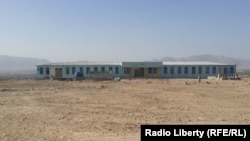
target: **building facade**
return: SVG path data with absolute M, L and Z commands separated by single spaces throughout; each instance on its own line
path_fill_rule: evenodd
M 231 77 L 229 78 L 235 77 L 236 73 L 236 65 L 223 64 L 219 63 L 207 62 L 124 62 L 120 63 L 56 63 L 41 65 L 37 65 L 37 78 L 47 78 L 51 77 L 56 78 L 69 79 L 78 77 L 77 73 L 81 73 L 82 75 L 81 77 L 88 79 L 89 78 L 110 78 L 110 79 L 118 77 L 123 78 L 198 78 L 198 77 L 202 78 L 206 78 L 210 76 L 221 77 Z

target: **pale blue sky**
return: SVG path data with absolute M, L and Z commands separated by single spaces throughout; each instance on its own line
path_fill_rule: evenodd
M 151 60 L 154 58 L 162 58 L 166 56 L 173 57 L 187 57 L 192 55 L 207 54 L 222 55 L 235 58 L 250 59 L 250 0 L 0 0 L 0 54 L 15 56 L 45 58 L 53 62 L 64 61 L 77 61 L 81 60 L 100 61 L 134 61 Z

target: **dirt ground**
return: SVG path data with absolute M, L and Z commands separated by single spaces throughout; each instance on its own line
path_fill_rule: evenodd
M 140 125 L 143 124 L 250 124 L 250 78 L 246 78 L 242 80 L 212 80 L 202 79 L 200 84 L 196 79 L 141 79 L 114 81 L 93 81 L 89 80 L 79 81 L 34 80 L 0 80 L 0 140 L 16 140 L 27 141 L 32 140 L 37 141 L 41 140 L 56 141 L 131 141 L 140 141 Z

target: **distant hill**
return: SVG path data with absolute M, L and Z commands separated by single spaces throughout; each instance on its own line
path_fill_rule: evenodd
M 45 59 L 33 58 L 19 57 L 15 57 L 3 55 L 0 55 L 0 72 L 15 72 L 29 70 L 36 70 L 36 66 L 40 64 L 43 64 L 50 63 L 49 61 Z
M 207 54 L 203 54 L 205 55 L 198 55 L 185 58 L 181 58 L 165 57 L 163 58 L 158 60 L 154 59 L 154 61 L 168 61 L 172 62 L 173 61 L 204 61 L 215 62 L 229 64 L 233 64 L 237 65 L 237 70 L 241 70 L 239 71 L 246 70 L 250 70 L 250 60 L 246 60 L 234 58 L 227 57 L 223 56 L 219 56 Z

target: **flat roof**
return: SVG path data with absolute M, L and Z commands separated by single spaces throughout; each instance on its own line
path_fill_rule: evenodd
M 225 65 L 227 64 L 212 62 L 201 62 L 195 61 L 197 62 L 163 62 L 163 65 Z
M 52 63 L 40 65 L 38 66 L 49 65 L 59 66 L 64 65 L 120 65 L 123 63 L 111 62 L 59 62 L 55 63 Z
M 122 62 L 122 66 L 125 67 L 161 67 L 162 66 L 162 62 L 148 62 L 144 61 L 146 62 Z
M 52 63 L 40 65 L 37 66 L 60 66 L 67 65 L 65 66 L 80 65 L 78 66 L 85 65 L 110 65 L 110 66 L 114 65 L 126 67 L 126 66 L 133 67 L 139 66 L 143 67 L 148 67 L 153 66 L 158 67 L 162 65 L 235 65 L 233 64 L 227 64 L 212 62 L 203 62 L 199 61 L 189 62 L 146 62 L 140 61 L 142 62 L 62 62 Z

